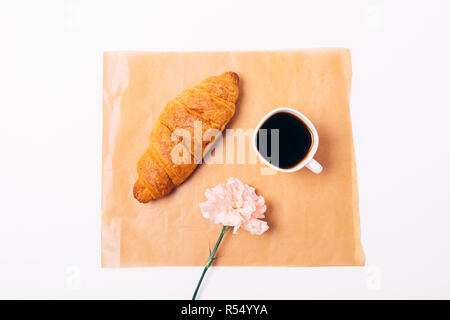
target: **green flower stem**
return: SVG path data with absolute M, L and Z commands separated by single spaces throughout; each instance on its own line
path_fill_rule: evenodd
M 232 226 L 223 226 L 221 233 L 216 243 L 214 248 L 211 252 L 209 257 L 207 261 L 201 276 L 194 293 L 192 300 L 195 300 L 196 297 L 201 284 L 208 268 L 212 265 L 213 261 L 217 259 L 217 257 L 215 257 L 215 255 L 224 235 L 231 227 Z

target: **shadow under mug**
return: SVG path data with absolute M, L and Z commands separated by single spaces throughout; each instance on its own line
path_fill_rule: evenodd
M 298 111 L 294 109 L 288 108 L 278 108 L 271 111 L 264 116 L 261 120 L 257 126 L 254 131 L 253 138 L 253 147 L 256 153 L 263 162 L 274 170 L 282 172 L 294 172 L 299 170 L 305 167 L 318 175 L 323 169 L 321 165 L 315 160 L 313 158 L 318 148 L 319 141 L 319 137 L 316 129 L 310 120 L 304 115 Z M 307 154 L 299 163 L 294 166 L 290 168 L 281 168 L 272 164 L 262 155 L 258 149 L 257 144 L 257 140 L 258 132 L 267 120 L 274 115 L 281 112 L 288 113 L 292 114 L 298 118 L 306 125 L 310 132 L 312 136 L 312 144 Z

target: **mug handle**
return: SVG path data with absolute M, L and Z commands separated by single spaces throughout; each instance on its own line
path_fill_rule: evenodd
M 322 171 L 323 167 L 316 161 L 317 160 L 311 159 L 311 161 L 306 164 L 306 167 L 313 172 L 317 174 L 318 174 Z

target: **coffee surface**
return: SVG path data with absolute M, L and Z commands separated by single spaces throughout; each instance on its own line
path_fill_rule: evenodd
M 312 135 L 307 125 L 299 117 L 287 112 L 280 112 L 271 116 L 264 122 L 257 134 L 257 148 L 263 157 L 272 164 L 283 169 L 288 169 L 294 167 L 304 159 L 308 154 L 311 148 L 313 142 Z M 278 138 L 276 139 L 277 134 L 271 130 L 278 129 Z M 278 148 L 275 146 L 278 140 Z M 276 155 L 278 149 L 278 158 Z M 264 133 L 261 129 L 266 130 Z M 263 147 L 267 144 L 267 148 Z

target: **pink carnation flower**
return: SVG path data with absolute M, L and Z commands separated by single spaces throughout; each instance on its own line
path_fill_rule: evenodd
M 225 226 L 233 226 L 235 234 L 240 227 L 248 231 L 252 234 L 260 235 L 269 229 L 267 222 L 260 219 L 265 217 L 266 206 L 264 198 L 256 194 L 254 188 L 246 184 L 235 178 L 229 178 L 226 184 L 221 183 L 214 187 L 206 190 L 205 195 L 208 200 L 200 204 L 200 208 L 203 216 L 209 219 L 215 224 L 221 223 Z

